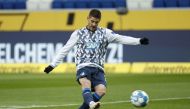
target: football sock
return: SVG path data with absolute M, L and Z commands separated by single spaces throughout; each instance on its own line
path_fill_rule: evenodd
M 82 96 L 83 94 L 84 104 L 85 102 L 88 106 L 90 102 L 95 100 L 93 100 L 93 97 L 91 93 L 91 89 L 89 88 L 85 88 L 84 87 L 83 92 Z
M 102 97 L 103 96 L 99 96 L 97 93 L 95 93 L 91 96 L 93 96 L 93 100 L 96 102 L 98 102 Z M 89 109 L 89 105 L 84 102 L 83 103 L 80 107 L 79 109 Z
M 96 93 L 95 93 L 92 95 L 95 102 L 97 102 L 103 97 L 101 96 L 100 96 Z

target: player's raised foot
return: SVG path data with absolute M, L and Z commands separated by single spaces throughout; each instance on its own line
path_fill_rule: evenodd
M 100 102 L 97 102 L 91 101 L 89 105 L 90 109 L 98 109 L 100 106 Z

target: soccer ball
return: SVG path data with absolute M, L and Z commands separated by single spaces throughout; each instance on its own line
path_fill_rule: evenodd
M 134 106 L 139 107 L 144 107 L 148 104 L 149 100 L 149 96 L 148 95 L 145 91 L 140 90 L 137 90 L 133 91 L 131 96 L 130 99 L 131 102 Z

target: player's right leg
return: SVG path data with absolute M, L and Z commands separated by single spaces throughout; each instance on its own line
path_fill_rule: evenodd
M 83 92 L 82 96 L 83 94 L 84 103 L 89 105 L 87 106 L 88 105 L 80 106 L 82 107 L 79 109 L 83 109 L 82 108 L 85 109 L 89 109 L 90 106 L 90 109 L 96 109 L 100 106 L 100 102 L 95 102 L 91 93 L 91 81 L 89 80 L 85 77 L 84 78 L 80 78 L 79 81 L 82 87 Z
M 93 109 L 95 109 L 100 105 L 99 102 L 94 102 L 93 95 L 92 97 L 91 90 L 91 80 L 90 82 L 91 78 L 91 73 L 93 72 L 94 68 L 90 67 L 86 67 L 79 69 L 77 72 L 77 80 L 81 86 L 82 88 L 82 93 L 84 101 L 84 102 L 79 109 L 90 109 L 88 108 Z
M 100 100 L 106 93 L 106 86 L 102 84 L 100 84 L 96 86 L 95 89 L 95 93 L 93 94 L 93 98 L 95 102 L 100 101 Z

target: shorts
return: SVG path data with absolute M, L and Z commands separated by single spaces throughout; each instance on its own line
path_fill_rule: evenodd
M 105 87 L 107 83 L 106 82 L 105 74 L 103 70 L 97 67 L 91 67 L 88 66 L 84 67 L 78 70 L 76 76 L 77 76 L 77 80 L 80 85 L 79 79 L 82 78 L 86 77 L 87 79 L 91 81 L 91 88 L 93 92 L 95 87 L 96 86 L 100 84 L 103 84 Z

